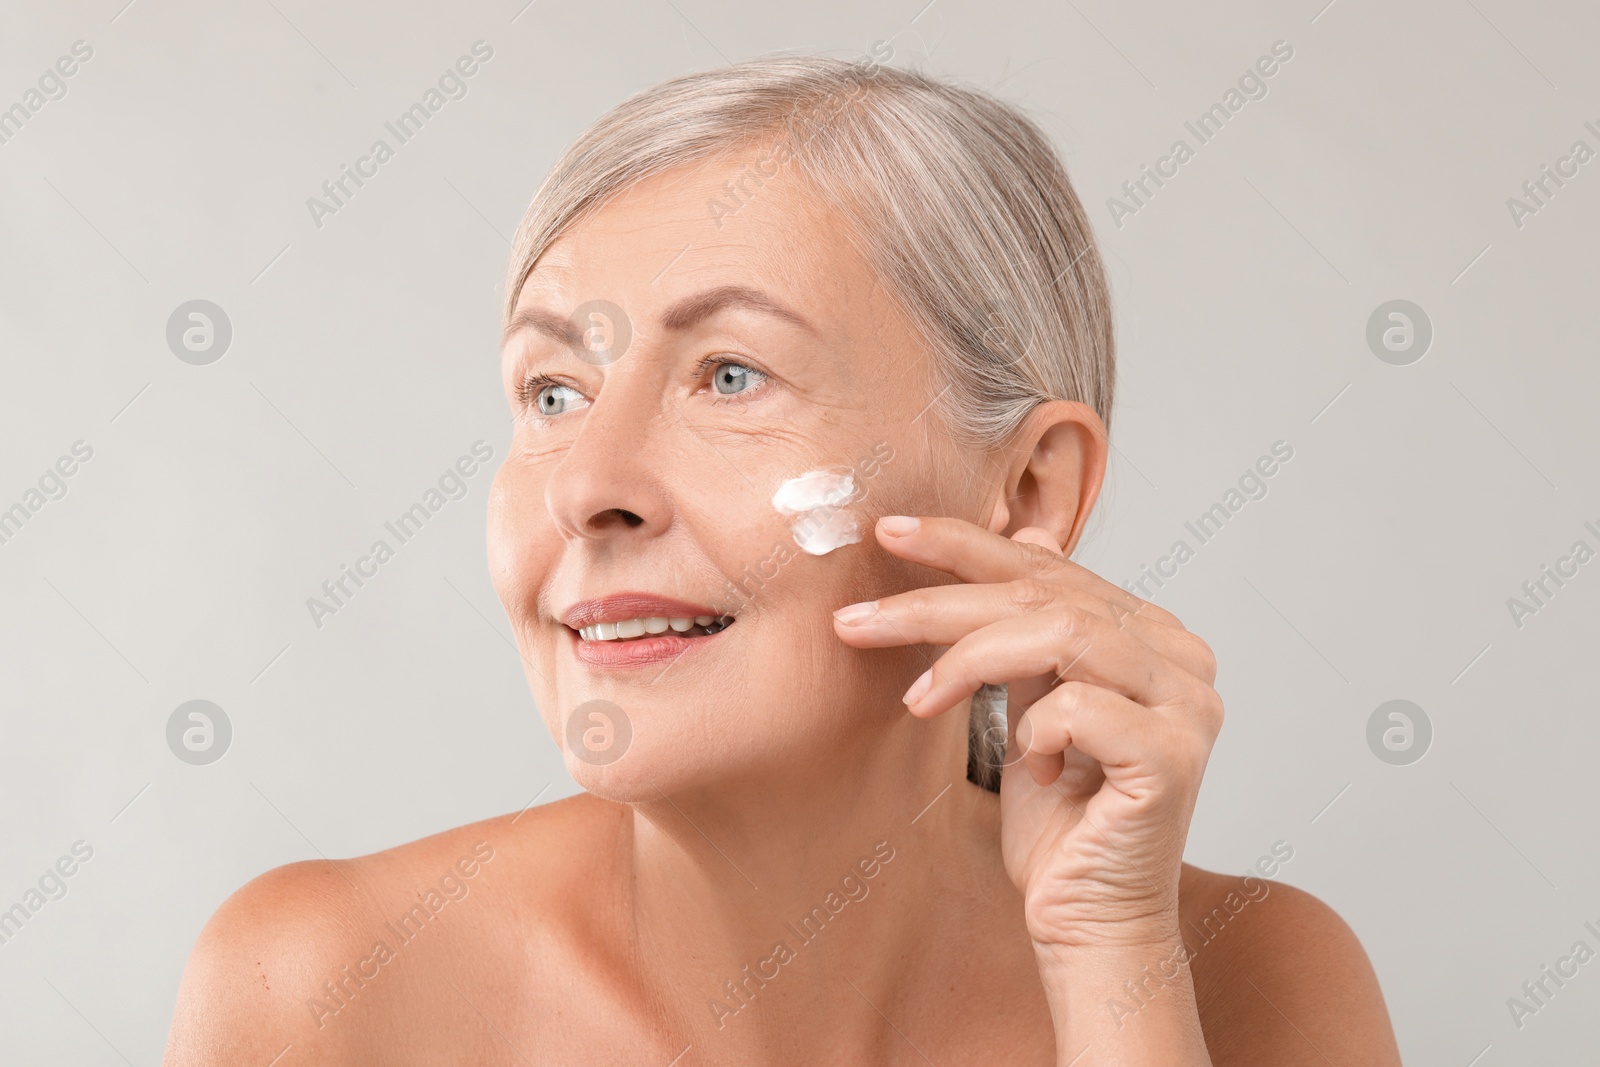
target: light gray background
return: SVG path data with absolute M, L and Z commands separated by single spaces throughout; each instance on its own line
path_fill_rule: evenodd
M 11 506 L 80 438 L 95 454 L 0 552 L 1 909 L 81 838 L 95 855 L 0 953 L 0 1061 L 153 1064 L 160 1058 L 183 962 L 201 925 L 227 894 L 264 869 L 302 858 L 361 854 L 575 790 L 534 710 L 484 567 L 485 471 L 319 630 L 304 603 L 481 437 L 503 457 L 509 429 L 496 371 L 499 286 L 510 234 L 557 151 L 624 95 L 677 73 L 784 48 L 856 57 L 887 40 L 897 62 L 962 76 L 1028 108 L 1056 139 L 1103 242 L 1116 297 L 1122 366 L 1105 512 L 1079 559 L 1115 581 L 1135 576 L 1280 439 L 1295 457 L 1156 597 L 1216 647 L 1228 713 L 1190 839 L 1191 862 L 1239 872 L 1282 839 L 1296 850 L 1281 877 L 1326 899 L 1357 929 L 1376 964 L 1408 1062 L 1453 1065 L 1594 1062 L 1600 962 L 1591 963 L 1519 1030 L 1505 1001 L 1600 922 L 1600 865 L 1595 856 L 1597 561 L 1518 629 L 1505 601 L 1599 523 L 1595 276 L 1600 160 L 1588 165 L 1519 229 L 1505 200 L 1600 122 L 1592 5 L 1465 0 L 1042 4 L 960 0 L 773 5 L 680 1 L 340 5 L 109 0 L 7 7 L 0 39 L 0 107 L 10 107 L 79 38 L 95 55 L 0 152 L 0 508 Z M 480 38 L 495 50 L 478 75 L 335 216 L 314 227 L 305 203 Z M 1280 38 L 1296 55 L 1138 214 L 1116 227 L 1105 201 L 1160 154 Z M 1394 297 L 1421 304 L 1436 330 L 1430 352 L 1410 367 L 1380 363 L 1364 340 L 1368 315 Z M 195 697 L 216 701 L 233 722 L 232 749 L 210 767 L 180 763 L 164 740 L 172 709 Z M 1365 742 L 1368 715 L 1394 697 L 1420 704 L 1436 731 L 1426 758 L 1407 767 L 1381 763 Z M 235 337 L 219 363 L 192 367 L 167 349 L 168 315 L 197 297 L 225 308 Z

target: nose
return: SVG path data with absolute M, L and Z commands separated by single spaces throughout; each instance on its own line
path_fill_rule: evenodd
M 551 472 L 545 491 L 545 504 L 553 522 L 568 543 L 629 534 L 643 538 L 661 533 L 670 524 L 671 508 L 659 478 L 660 468 L 651 458 L 658 455 L 662 404 L 660 390 L 650 375 L 624 371 L 609 373 L 601 390 L 582 414 L 582 426 L 567 452 Z

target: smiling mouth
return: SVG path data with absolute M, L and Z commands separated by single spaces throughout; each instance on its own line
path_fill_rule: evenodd
M 668 617 L 656 616 L 594 623 L 577 629 L 576 632 L 582 640 L 594 642 L 625 642 L 666 635 L 689 638 L 709 636 L 718 633 L 734 623 L 736 617 L 729 615 L 701 615 L 692 617 Z

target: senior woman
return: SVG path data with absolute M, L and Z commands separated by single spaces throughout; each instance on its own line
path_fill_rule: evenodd
M 1028 117 L 983 93 L 911 72 L 813 57 L 774 57 L 673 79 L 603 115 L 555 164 L 523 220 L 509 268 L 501 371 L 515 429 L 489 500 L 489 564 L 540 711 L 584 793 L 354 859 L 296 863 L 256 878 L 220 907 L 197 943 L 179 995 L 168 1064 L 1151 1064 L 1397 1064 L 1382 994 L 1358 940 L 1327 906 L 1287 885 L 1202 871 L 1181 862 L 1188 824 L 1222 711 L 1211 650 L 1172 615 L 1071 562 L 1104 478 L 1113 377 L 1112 317 L 1101 263 L 1086 217 L 1050 144 Z

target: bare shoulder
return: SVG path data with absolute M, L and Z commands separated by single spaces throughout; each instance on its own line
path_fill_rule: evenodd
M 1180 890 L 1180 915 L 1190 959 L 1197 1003 L 1211 1058 L 1216 1067 L 1350 1063 L 1398 1067 L 1400 1060 L 1385 1002 L 1371 962 L 1353 930 L 1330 906 L 1303 890 L 1253 873 L 1237 877 L 1184 865 Z
M 207 922 L 192 950 L 181 983 L 164 1061 L 168 1065 L 206 1065 L 230 1062 L 270 1062 L 292 1044 L 306 1026 L 300 1001 L 323 982 L 322 973 L 333 960 L 355 954 L 361 932 L 358 898 L 348 881 L 354 863 L 316 860 L 294 863 L 263 873 L 232 894 Z M 344 1034 L 334 1031 L 328 1043 Z
M 478 992 L 483 973 L 534 974 L 541 955 L 558 954 L 591 927 L 589 911 L 606 906 L 607 869 L 619 861 L 626 829 L 625 809 L 585 794 L 450 830 L 382 851 L 350 859 L 301 861 L 267 871 L 236 891 L 215 912 L 198 937 L 183 976 L 164 1062 L 171 1067 L 247 1062 L 294 1064 L 360 1062 L 380 1037 L 391 1056 L 396 1035 L 407 1038 L 422 1062 L 432 1041 L 450 1033 L 455 1055 L 469 1054 L 487 1001 L 527 995 L 501 980 L 490 994 Z M 469 1036 L 453 1033 L 461 1021 Z

